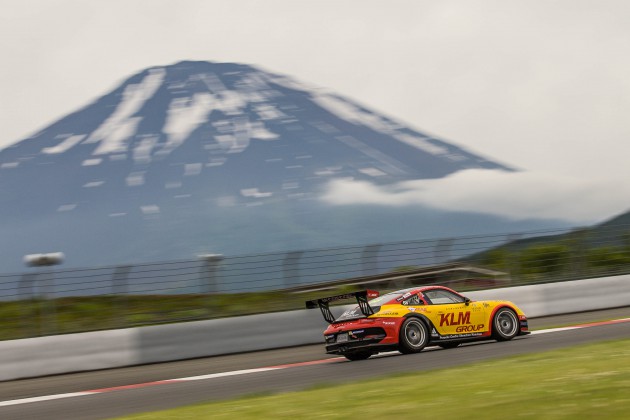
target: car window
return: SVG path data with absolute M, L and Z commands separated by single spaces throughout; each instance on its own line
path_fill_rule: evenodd
M 380 306 L 402 295 L 401 293 L 393 292 L 395 293 L 391 293 L 380 296 L 369 301 L 369 305 L 374 307 L 375 306 Z
M 416 294 L 415 294 L 410 297 L 402 301 L 401 304 L 404 305 L 408 306 L 409 305 L 420 305 L 424 304 L 420 299 L 418 295 Z
M 446 290 L 436 289 L 432 290 L 424 291 L 424 295 L 429 299 L 432 304 L 441 304 L 460 303 L 464 302 L 464 298 L 461 296 Z

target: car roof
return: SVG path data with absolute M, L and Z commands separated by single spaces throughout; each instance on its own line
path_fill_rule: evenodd
M 388 294 L 403 294 L 409 292 L 423 292 L 427 290 L 434 289 L 441 289 L 455 292 L 455 291 L 447 287 L 438 285 L 427 285 L 425 286 L 417 286 L 399 290 L 387 293 Z
M 427 285 L 423 286 L 417 286 L 398 290 L 386 293 L 379 297 L 383 297 L 388 295 L 392 295 L 392 299 L 386 301 L 389 302 L 395 302 L 395 300 L 398 296 L 409 292 L 416 293 L 420 292 L 424 292 L 428 290 L 434 290 L 436 289 L 445 290 L 459 294 L 458 292 L 447 287 L 438 285 Z M 393 297 L 396 296 L 396 298 Z

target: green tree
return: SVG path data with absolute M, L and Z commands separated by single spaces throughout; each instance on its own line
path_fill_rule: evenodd
M 522 251 L 520 260 L 521 264 L 521 269 L 523 274 L 536 276 L 558 274 L 565 270 L 570 263 L 571 254 L 569 247 L 559 244 L 547 244 L 545 245 L 535 245 L 525 249 Z
M 604 269 L 617 270 L 630 265 L 630 254 L 622 247 L 600 247 L 589 250 L 587 258 L 588 265 L 597 269 Z

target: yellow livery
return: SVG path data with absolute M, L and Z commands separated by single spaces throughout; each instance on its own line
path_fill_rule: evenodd
M 413 353 L 421 351 L 426 345 L 435 345 L 445 348 L 453 348 L 466 341 L 489 339 L 504 341 L 510 340 L 518 335 L 529 334 L 527 317 L 514 303 L 507 301 L 473 301 L 451 289 L 441 286 L 425 286 L 405 289 L 379 296 L 377 292 L 369 290 L 324 298 L 307 302 L 307 308 L 320 308 L 324 317 L 330 324 L 324 333 L 327 353 L 340 354 L 351 360 L 360 360 L 382 351 L 397 350 L 403 353 Z M 336 318 L 331 314 L 329 302 L 352 297 L 356 298 L 358 305 Z

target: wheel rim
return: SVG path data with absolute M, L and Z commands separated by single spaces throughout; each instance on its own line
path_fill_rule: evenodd
M 497 328 L 502 335 L 507 337 L 511 336 L 515 334 L 517 329 L 517 322 L 516 317 L 510 310 L 506 310 L 499 313 L 496 324 Z
M 406 325 L 405 330 L 405 337 L 410 346 L 415 347 L 421 347 L 424 342 L 425 338 L 425 331 L 419 323 L 418 321 L 411 321 Z

